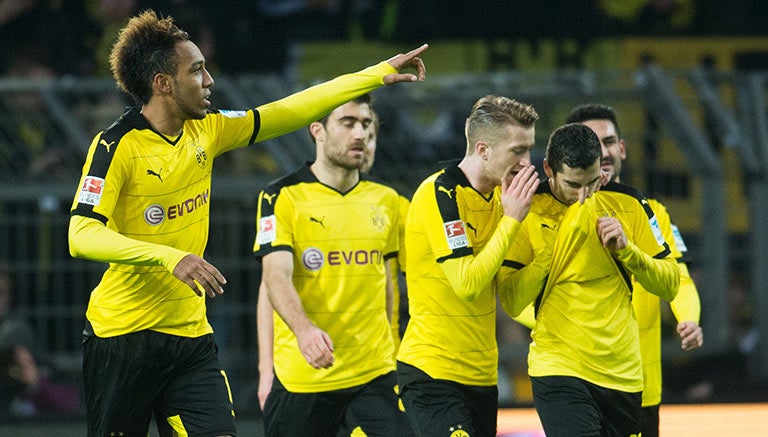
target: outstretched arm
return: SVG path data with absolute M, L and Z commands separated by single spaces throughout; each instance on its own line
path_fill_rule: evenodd
M 426 44 L 405 54 L 399 54 L 385 61 L 355 73 L 347 74 L 309 88 L 279 100 L 260 106 L 256 108 L 260 119 L 259 128 L 255 142 L 261 142 L 294 131 L 320 119 L 337 107 L 359 96 L 372 91 L 382 86 L 402 82 L 412 82 L 423 81 L 427 75 L 423 60 L 417 56 L 429 47 Z M 414 69 L 415 73 L 401 73 L 406 69 Z

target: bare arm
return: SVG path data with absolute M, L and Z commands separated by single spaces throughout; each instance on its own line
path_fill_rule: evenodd
M 334 360 L 332 342 L 328 334 L 313 323 L 304 311 L 300 298 L 292 282 L 293 264 L 293 255 L 286 251 L 276 251 L 263 256 L 263 279 L 266 283 L 270 303 L 274 309 L 296 336 L 301 353 L 310 365 L 317 369 L 332 367 Z
M 258 366 L 259 376 L 258 395 L 259 403 L 263 411 L 266 399 L 271 389 L 274 377 L 273 370 L 273 360 L 274 356 L 273 351 L 274 330 L 273 321 L 273 309 L 269 300 L 268 291 L 265 282 L 262 281 L 259 288 L 259 294 L 257 302 L 257 327 L 258 349 Z
M 391 259 L 385 262 L 386 285 L 385 289 L 386 295 L 386 304 L 387 318 L 390 323 L 392 322 L 394 307 L 394 287 L 392 274 L 393 266 L 392 268 L 393 260 Z

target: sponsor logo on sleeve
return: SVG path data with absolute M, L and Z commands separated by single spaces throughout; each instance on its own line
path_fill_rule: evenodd
M 87 175 L 85 178 L 79 194 L 78 201 L 80 203 L 86 204 L 94 206 L 99 205 L 104 186 L 104 179 Z
M 257 244 L 262 245 L 271 243 L 276 240 L 276 218 L 274 215 L 259 218 L 257 237 Z
M 450 246 L 451 250 L 469 246 L 468 240 L 463 222 L 460 220 L 449 221 L 444 223 L 444 228 L 449 248 Z
M 231 118 L 240 118 L 245 117 L 247 113 L 246 111 L 238 110 L 220 110 L 219 113 L 226 117 Z

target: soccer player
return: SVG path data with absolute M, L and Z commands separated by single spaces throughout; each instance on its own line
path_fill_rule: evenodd
M 496 301 L 495 278 L 509 246 L 529 208 L 539 180 L 529 158 L 534 144 L 537 115 L 533 107 L 505 97 L 489 95 L 479 99 L 473 106 L 465 124 L 466 153 L 463 159 L 428 177 L 417 189 L 412 199 L 405 226 L 406 266 L 410 318 L 397 356 L 398 376 L 403 404 L 410 422 L 419 435 L 491 437 L 496 435 L 498 402 L 498 353 L 496 339 Z
M 346 101 L 389 83 L 424 80 L 424 65 L 418 57 L 426 45 L 354 74 L 346 75 L 272 103 L 241 111 L 215 111 L 210 109 L 212 80 L 201 52 L 171 17 L 160 18 L 151 9 L 131 18 L 120 32 L 110 55 L 110 64 L 118 86 L 141 105 L 128 110 L 108 129 L 96 135 L 90 147 L 73 205 L 69 231 L 70 254 L 76 257 L 111 263 L 89 298 L 84 333 L 84 382 L 89 436 L 120 435 L 147 435 L 153 410 L 157 416 L 161 434 L 231 436 L 236 434 L 232 396 L 213 341 L 211 325 L 207 322 L 205 298 L 222 294 L 225 277 L 202 257 L 208 236 L 212 166 L 217 155 L 293 131 L 312 122 Z M 405 68 L 416 68 L 416 74 L 399 73 Z
M 643 437 L 659 436 L 659 407 L 662 396 L 661 333 L 661 309 L 659 297 L 648 292 L 633 278 L 633 297 L 632 301 L 639 327 L 642 358 L 644 383 L 642 400 L 643 410 L 643 422 L 642 433 Z M 681 340 L 681 349 L 686 350 L 696 349 L 703 344 L 703 333 L 699 325 L 700 303 L 698 292 L 685 263 L 687 248 L 677 228 L 672 222 L 669 214 L 664 206 L 657 199 L 647 198 L 648 202 L 654 212 L 665 240 L 670 246 L 677 259 L 681 271 L 679 292 L 675 298 L 670 302 L 670 306 L 678 322 L 676 330 Z M 601 142 L 602 154 L 601 168 L 612 175 L 612 181 L 620 182 L 622 162 L 626 157 L 626 146 L 621 134 L 615 111 L 607 105 L 591 103 L 579 106 L 573 109 L 566 119 L 568 123 L 581 123 L 591 128 L 597 135 Z
M 274 318 L 274 380 L 264 406 L 265 435 L 300 435 L 333 436 L 342 428 L 348 406 L 356 403 L 355 420 L 365 433 L 371 435 L 407 435 L 409 428 L 405 416 L 398 407 L 392 337 L 390 327 L 392 300 L 391 259 L 397 256 L 399 241 L 399 196 L 395 190 L 361 174 L 368 137 L 368 127 L 372 120 L 369 95 L 364 95 L 335 109 L 329 115 L 309 125 L 316 145 L 316 159 L 267 187 L 260 193 L 257 220 L 258 228 L 254 251 L 263 264 L 262 282 L 273 308 L 280 317 Z
M 636 189 L 613 182 L 601 187 L 601 146 L 596 134 L 587 126 L 575 123 L 559 127 L 550 136 L 543 165 L 548 178 L 535 195 L 531 209 L 510 249 L 499 279 L 500 300 L 506 312 L 515 317 L 535 299 L 536 318 L 528 360 L 535 407 L 547 436 L 623 436 L 640 435 L 641 417 L 642 367 L 637 326 L 632 307 L 632 276 L 646 289 L 667 300 L 674 298 L 679 288 L 680 271 L 659 229 L 648 203 Z
M 259 289 L 259 298 L 257 304 L 257 328 L 259 363 L 259 378 L 258 395 L 260 406 L 263 410 L 266 399 L 271 389 L 274 375 L 273 360 L 273 342 L 274 338 L 273 323 L 273 309 L 269 301 L 266 289 L 262 283 Z M 399 230 L 400 244 L 397 257 L 392 259 L 392 277 L 393 291 L 391 327 L 395 349 L 395 356 L 400 343 L 400 331 L 401 327 L 399 313 L 401 295 L 405 295 L 405 290 L 400 290 L 399 276 L 405 264 L 404 233 L 404 227 L 405 219 L 410 202 L 405 196 L 399 195 L 400 205 Z M 363 173 L 370 173 L 374 163 L 380 122 L 376 112 L 371 108 L 372 121 L 368 126 L 368 137 L 364 161 L 359 170 Z M 350 425 L 355 421 L 349 421 Z

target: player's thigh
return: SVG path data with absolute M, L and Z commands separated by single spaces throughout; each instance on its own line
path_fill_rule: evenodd
M 418 436 L 454 437 L 458 436 L 491 437 L 496 435 L 497 400 L 494 399 L 481 405 L 472 405 L 465 390 L 465 386 L 449 381 L 433 379 L 415 367 L 398 362 L 398 374 L 402 399 L 408 419 Z M 495 391 L 495 387 L 484 387 L 490 394 Z M 484 419 L 479 419 L 481 415 L 488 416 Z
M 297 393 L 288 391 L 282 384 L 277 376 L 275 378 L 271 390 L 266 400 L 264 408 L 264 421 L 265 435 L 269 437 L 315 436 L 320 437 L 335 436 L 339 430 L 347 407 L 354 395 L 351 390 L 343 390 L 315 393 Z
M 407 436 L 414 435 L 403 410 L 399 406 L 398 390 L 396 373 L 394 371 L 378 377 L 360 387 L 358 392 L 351 401 L 347 409 L 344 426 L 340 435 L 349 436 L 354 428 L 359 427 L 368 437 L 379 436 Z
M 83 374 L 89 436 L 122 435 L 127 437 L 134 436 L 146 437 L 148 430 L 154 401 L 163 390 L 167 376 L 162 364 L 155 361 L 146 352 L 151 346 L 152 339 L 144 331 L 110 338 L 88 337 L 83 344 Z
M 619 437 L 626 437 L 640 434 L 642 427 L 642 416 L 643 416 L 641 404 L 642 392 L 636 392 L 632 393 L 602 387 L 587 383 L 590 387 L 593 398 L 599 407 L 602 419 L 602 436 Z
M 211 335 L 196 338 L 177 338 L 174 342 L 178 363 L 155 410 L 159 430 L 162 431 L 169 426 L 179 435 L 232 435 L 236 434 L 234 406 L 229 382 L 218 357 L 217 349 Z
M 642 407 L 642 437 L 659 437 L 659 405 Z
M 583 381 L 577 378 L 559 376 L 531 377 L 534 404 L 547 437 L 570 436 L 597 437 L 601 436 L 601 416 L 597 405 L 592 398 L 589 388 Z

